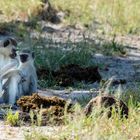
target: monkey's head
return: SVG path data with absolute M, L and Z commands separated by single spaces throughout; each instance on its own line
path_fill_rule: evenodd
M 34 61 L 34 52 L 31 51 L 27 49 L 25 49 L 20 52 L 19 53 L 19 60 L 21 63 L 25 63 Z
M 0 53 L 7 57 L 9 57 L 13 59 L 17 56 L 16 52 L 16 48 L 17 44 L 16 40 L 12 38 L 8 38 L 4 40 L 0 46 L 0 51 L 1 49 Z

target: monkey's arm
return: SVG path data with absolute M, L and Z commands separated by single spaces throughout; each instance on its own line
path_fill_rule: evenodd
M 11 77 L 11 76 L 20 75 L 20 70 L 16 69 L 12 69 L 7 71 L 3 74 L 1 76 L 0 74 L 0 79 L 4 79 L 7 78 L 7 79 Z
M 0 71 L 0 75 L 5 74 L 3 73 L 10 71 L 8 70 L 12 69 L 17 66 L 17 61 L 12 61 L 12 62 L 3 67 Z
M 32 76 L 34 75 L 32 75 L 30 78 L 30 93 L 34 93 L 37 92 L 37 75 Z
M 8 93 L 9 98 L 8 96 L 8 103 L 10 104 L 14 104 L 16 101 L 16 97 L 20 95 L 20 91 L 19 88 L 21 84 L 20 85 L 21 81 L 20 83 L 21 79 L 21 76 L 17 74 L 18 75 L 11 76 L 3 86 L 4 86 L 3 89 L 4 90 L 7 95 Z

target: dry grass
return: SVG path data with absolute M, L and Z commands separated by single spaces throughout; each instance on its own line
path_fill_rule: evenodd
M 87 26 L 88 25 L 92 23 L 93 23 L 95 29 L 96 27 L 99 32 L 111 34 L 112 33 L 119 33 L 123 34 L 128 33 L 139 34 L 140 32 L 140 11 L 139 9 L 140 5 L 140 1 L 138 0 L 124 0 L 126 1 L 118 0 L 87 0 L 76 0 L 78 1 L 73 0 L 69 1 L 69 0 L 62 1 L 64 0 L 49 0 L 53 7 L 59 11 L 63 11 L 66 14 L 65 19 L 65 23 L 68 24 L 82 24 Z M 2 15 L 0 15 L 1 20 L 8 21 L 20 19 L 21 20 L 26 20 L 36 15 L 40 9 L 41 8 L 42 0 L 11 0 L 7 0 L 5 1 L 1 0 L 0 3 L 1 7 L 0 8 Z
M 1 11 L 3 15 L 1 16 L 2 20 L 6 21 L 17 20 L 29 20 L 27 19 L 32 17 L 32 16 L 37 14 L 39 9 L 40 9 L 41 1 L 42 0 L 17 0 L 19 1 L 15 0 L 5 0 L 7 1 L 0 0 L 0 11 Z
M 114 113 L 112 118 L 108 119 L 105 115 L 101 116 L 99 114 L 99 110 L 95 110 L 92 115 L 92 117 L 85 117 L 80 107 L 78 106 L 76 106 L 76 112 L 77 113 L 73 114 L 73 117 L 69 116 L 66 116 L 66 123 L 64 127 L 60 126 L 60 128 L 57 132 L 53 132 L 53 134 L 51 135 L 44 134 L 40 132 L 33 132 L 29 135 L 25 137 L 25 139 L 29 139 L 31 138 L 37 140 L 86 140 L 84 139 L 89 140 L 93 139 L 96 140 L 119 140 L 117 139 L 126 140 L 131 139 L 136 140 L 140 139 L 140 115 L 139 108 L 136 108 L 130 107 L 129 119 L 119 119 L 119 117 Z
M 63 1 L 64 0 L 51 0 L 51 2 L 57 10 L 58 9 L 67 12 L 69 12 L 69 16 L 66 18 L 66 22 L 68 22 L 72 24 L 79 23 L 88 24 L 95 20 L 95 26 L 100 26 L 100 30 L 103 30 L 104 32 L 127 33 L 135 33 L 139 32 L 140 26 L 139 24 L 140 20 L 140 11 L 139 9 L 140 5 L 140 1 L 138 0 L 124 0 L 126 1 L 118 0 L 89 0 L 77 0 L 79 1 L 71 0 L 72 1 L 67 0 Z M 101 23 L 101 27 L 100 25 Z

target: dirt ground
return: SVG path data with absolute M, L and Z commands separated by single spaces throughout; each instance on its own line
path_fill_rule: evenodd
M 10 126 L 3 123 L 5 122 L 1 121 L 0 122 L 0 140 L 25 140 L 26 136 L 32 133 L 43 133 L 44 135 L 46 134 L 48 136 L 53 134 L 53 135 L 59 131 L 59 129 L 64 129 L 63 126 L 45 126 L 37 127 L 31 126 L 33 127 L 29 126 L 13 127 Z
M 45 77 L 47 80 L 50 73 L 51 75 L 56 82 L 57 85 L 61 86 L 66 87 L 74 85 L 74 82 L 77 81 L 81 82 L 83 81 L 88 82 L 92 82 L 92 83 L 96 82 L 100 82 L 101 80 L 101 76 L 98 70 L 98 67 L 94 67 L 94 66 L 83 68 L 79 65 L 73 64 L 71 64 L 67 65 L 60 67 L 60 69 L 56 71 L 51 71 L 41 68 L 43 69 L 38 69 L 37 72 L 38 77 L 42 79 L 43 78 Z

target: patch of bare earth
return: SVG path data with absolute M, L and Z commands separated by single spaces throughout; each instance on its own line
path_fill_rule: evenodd
M 33 134 L 36 133 L 36 132 L 41 134 L 42 132 L 44 135 L 51 136 L 49 135 L 54 135 L 56 132 L 57 134 L 60 129 L 64 129 L 64 127 L 62 126 L 43 126 L 39 127 L 38 125 L 38 127 L 34 126 L 26 126 L 16 127 L 12 127 L 8 125 L 7 125 L 2 121 L 0 121 L 0 140 L 25 140 L 25 138 L 27 135 L 31 135 L 32 132 Z

